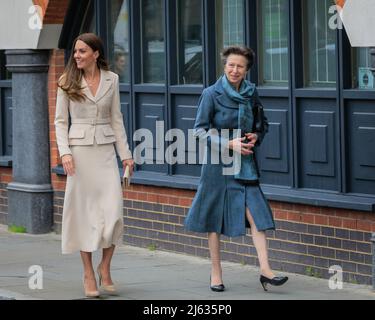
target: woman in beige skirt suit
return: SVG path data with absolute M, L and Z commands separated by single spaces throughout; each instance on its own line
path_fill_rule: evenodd
M 129 166 L 132 175 L 134 164 L 129 147 L 120 109 L 119 90 L 119 79 L 117 74 L 110 72 L 104 57 L 104 49 L 101 39 L 90 32 L 79 36 L 74 42 L 72 53 L 67 66 L 58 83 L 58 87 L 55 122 L 57 143 L 64 170 L 67 175 L 67 180 L 64 203 L 62 226 L 62 253 L 67 254 L 80 251 L 84 270 L 84 276 L 83 285 L 86 296 L 91 297 L 99 296 L 98 288 L 92 263 L 92 252 L 103 248 L 102 259 L 96 270 L 99 278 L 99 286 L 110 294 L 116 291 L 110 275 L 110 266 L 116 243 L 121 243 L 123 230 L 122 189 L 116 157 L 115 147 L 124 167 Z M 71 126 L 69 130 L 69 117 Z

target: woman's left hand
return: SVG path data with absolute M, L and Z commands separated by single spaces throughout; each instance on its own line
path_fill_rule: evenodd
M 122 161 L 123 166 L 124 170 L 127 166 L 129 166 L 130 172 L 130 176 L 132 176 L 134 171 L 134 160 L 132 159 L 127 159 Z
M 245 135 L 248 141 L 249 142 L 254 145 L 256 145 L 256 143 L 258 139 L 258 135 L 254 133 L 246 133 Z

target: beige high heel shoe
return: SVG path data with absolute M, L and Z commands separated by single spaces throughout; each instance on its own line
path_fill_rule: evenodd
M 85 280 L 86 279 L 83 279 L 83 283 L 84 291 L 86 297 L 91 298 L 99 297 L 100 295 L 99 291 L 97 290 L 95 290 L 91 291 L 86 289 Z
M 97 271 L 99 282 L 99 287 L 103 289 L 104 291 L 108 293 L 113 294 L 117 293 L 117 291 L 114 285 L 106 285 L 102 284 L 102 276 L 100 270 L 100 266 L 98 266 Z

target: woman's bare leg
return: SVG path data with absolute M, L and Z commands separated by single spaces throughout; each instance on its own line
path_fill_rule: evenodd
M 85 252 L 81 251 L 80 253 L 83 264 L 84 272 L 84 282 L 85 290 L 90 292 L 97 291 L 97 284 L 96 282 L 95 273 L 93 269 L 92 260 L 92 253 L 90 252 Z
M 103 285 L 113 285 L 110 272 L 111 262 L 114 253 L 115 247 L 114 245 L 109 248 L 107 248 L 103 249 L 102 260 L 99 265 L 98 268 L 102 277 Z
M 270 267 L 268 257 L 268 251 L 267 244 L 266 235 L 264 231 L 258 231 L 254 221 L 248 208 L 246 208 L 246 216 L 249 222 L 251 227 L 251 231 L 254 245 L 256 249 L 260 266 L 260 273 L 266 277 L 271 279 L 275 276 Z
M 208 236 L 208 241 L 211 260 L 212 265 L 211 268 L 211 285 L 218 285 L 223 283 L 222 278 L 221 258 L 220 257 L 220 235 L 216 233 L 209 233 Z

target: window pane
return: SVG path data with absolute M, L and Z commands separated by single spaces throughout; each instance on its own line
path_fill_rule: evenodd
M 6 59 L 5 52 L 4 50 L 0 50 L 0 80 L 7 80 L 12 78 L 12 74 L 7 70 L 6 65 Z
M 221 75 L 223 72 L 223 67 L 221 62 L 221 58 L 220 54 L 223 48 L 228 46 L 235 45 L 245 45 L 245 29 L 244 13 L 245 15 L 244 0 L 216 0 L 216 10 L 217 32 L 217 76 Z
M 110 31 L 113 36 L 113 44 L 111 44 L 111 53 L 110 62 L 112 71 L 118 74 L 120 82 L 129 82 L 130 78 L 129 65 L 129 61 L 130 57 L 129 52 L 129 23 L 128 0 L 111 0 L 111 6 L 110 21 L 111 31 Z
M 163 0 L 142 0 L 142 54 L 143 58 L 142 71 L 142 83 L 165 83 L 165 42 L 164 35 Z
M 80 31 L 80 33 L 93 33 L 97 34 L 96 25 L 95 12 L 95 8 L 94 1 L 90 1 L 89 6 L 88 6 L 86 11 L 82 20 L 83 22 Z
M 371 61 L 370 48 L 353 48 L 354 61 L 353 66 L 353 72 L 352 81 L 353 79 L 352 87 L 362 89 L 374 89 L 375 87 L 374 74 L 371 69 Z
M 288 31 L 288 0 L 262 0 L 258 1 L 260 14 L 258 30 L 259 30 L 259 42 L 260 78 L 260 83 L 264 85 L 281 86 L 287 86 L 289 77 L 288 74 Z
M 370 52 L 369 48 L 357 48 L 357 66 L 360 67 L 370 67 Z
M 179 52 L 178 59 L 179 84 L 203 84 L 202 57 L 202 0 L 179 0 L 178 5 L 178 26 L 179 30 L 178 35 L 178 48 Z
M 304 38 L 304 56 L 305 60 L 304 64 L 305 70 L 305 86 L 334 87 L 336 84 L 336 43 L 335 45 L 336 31 L 329 28 L 329 17 L 330 19 L 329 9 L 332 4 L 332 0 L 304 0 L 303 5 L 304 28 L 303 32 Z

